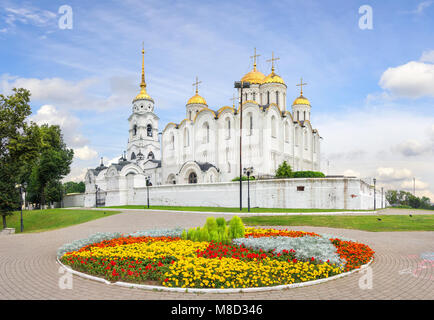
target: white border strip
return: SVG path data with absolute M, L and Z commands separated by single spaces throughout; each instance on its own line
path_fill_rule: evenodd
M 285 285 L 281 285 L 270 287 L 241 288 L 217 289 L 183 288 L 174 288 L 161 286 L 145 285 L 122 282 L 110 282 L 104 279 L 76 271 L 60 262 L 59 258 L 56 259 L 58 263 L 69 272 L 78 276 L 110 285 L 115 285 L 123 287 L 143 289 L 146 290 L 153 290 L 174 292 L 187 293 L 229 293 L 252 292 L 274 291 L 295 288 L 309 286 L 333 280 L 337 279 L 356 272 L 359 272 L 366 268 L 373 262 L 373 258 L 366 264 L 357 269 L 330 277 L 321 279 L 304 282 Z

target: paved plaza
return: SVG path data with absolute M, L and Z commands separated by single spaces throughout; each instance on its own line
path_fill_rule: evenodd
M 434 232 L 375 232 L 317 227 L 291 227 L 291 229 L 326 233 L 349 238 L 368 244 L 376 253 L 372 265 L 372 288 L 368 288 L 364 280 L 368 274 L 364 272 L 358 272 L 339 279 L 316 285 L 286 290 L 252 293 L 208 294 L 177 293 L 125 288 L 113 285 L 107 285 L 73 275 L 72 289 L 60 289 L 59 280 L 63 275 L 59 270 L 59 265 L 56 261 L 56 251 L 61 245 L 97 232 L 130 232 L 152 228 L 189 227 L 203 225 L 210 214 L 172 212 L 168 211 L 158 211 L 124 210 L 123 213 L 65 228 L 41 233 L 18 234 L 0 237 L 0 299 L 141 299 L 229 299 L 233 300 L 246 299 L 357 299 L 434 299 L 434 263 L 432 254 L 434 250 Z M 216 217 L 223 216 L 228 219 L 228 215 L 212 214 Z

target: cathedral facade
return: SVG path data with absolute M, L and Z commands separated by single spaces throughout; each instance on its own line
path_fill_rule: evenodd
M 252 175 L 258 178 L 272 177 L 281 162 L 286 161 L 294 171 L 305 170 L 320 171 L 320 144 L 321 138 L 317 130 L 313 128 L 310 121 L 311 107 L 309 100 L 303 96 L 302 87 L 304 83 L 300 83 L 300 95 L 288 107 L 287 86 L 282 78 L 275 72 L 273 55 L 271 73 L 265 75 L 257 69 L 255 52 L 253 69 L 241 78 L 241 81 L 250 83 L 250 87 L 238 90 L 238 96 L 243 102 L 215 109 L 210 107 L 199 93 L 198 87 L 199 83 L 196 79 L 196 94 L 188 100 L 185 109 L 185 119 L 179 122 L 170 122 L 160 132 L 158 112 L 154 107 L 154 101 L 148 93 L 145 79 L 143 49 L 142 52 L 142 73 L 139 93 L 132 102 L 132 113 L 128 119 L 129 123 L 128 144 L 126 150 L 117 163 L 105 167 L 102 162 L 98 168 L 88 170 L 86 177 L 86 192 L 91 192 L 97 189 L 103 192 L 128 189 L 146 186 L 146 179 L 154 186 L 172 184 L 185 184 L 227 182 L 240 175 L 240 130 L 241 136 L 242 168 L 253 167 Z

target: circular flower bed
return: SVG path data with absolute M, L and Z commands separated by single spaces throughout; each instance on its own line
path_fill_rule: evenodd
M 237 288 L 266 287 L 304 282 L 326 278 L 359 268 L 373 259 L 374 251 L 364 244 L 349 240 L 335 238 L 330 236 L 298 231 L 257 228 L 245 228 L 244 237 L 235 238 L 225 243 L 213 241 L 188 240 L 183 229 L 145 231 L 126 235 L 116 234 L 96 234 L 87 239 L 78 240 L 59 249 L 58 257 L 61 262 L 75 270 L 114 282 L 118 281 L 141 284 L 150 284 L 168 287 L 195 288 Z

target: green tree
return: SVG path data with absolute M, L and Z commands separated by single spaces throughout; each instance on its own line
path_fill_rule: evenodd
M 58 186 L 59 181 L 70 172 L 70 167 L 73 157 L 73 150 L 68 148 L 64 142 L 60 127 L 56 125 L 50 126 L 46 124 L 40 126 L 41 146 L 41 150 L 38 159 L 32 168 L 30 176 L 30 189 L 39 196 L 33 195 L 33 199 L 40 199 L 41 209 L 47 199 L 47 187 L 51 184 L 52 186 L 56 185 Z M 51 194 L 52 196 L 52 190 L 50 190 Z
M 65 193 L 84 193 L 85 191 L 85 183 L 82 181 L 78 183 L 77 182 L 69 181 L 63 184 L 65 191 Z
M 12 214 L 14 210 L 18 209 L 20 204 L 20 199 L 19 192 L 15 186 L 25 181 L 25 171 L 26 163 L 32 163 L 37 156 L 37 153 L 40 146 L 37 126 L 33 123 L 29 123 L 25 120 L 31 113 L 31 109 L 29 104 L 30 98 L 30 91 L 20 88 L 18 89 L 14 88 L 12 95 L 6 96 L 0 93 L 0 212 L 3 222 L 3 227 L 7 228 L 6 217 Z
M 278 168 L 276 171 L 275 177 L 278 178 L 291 178 L 293 175 L 292 170 L 290 165 L 288 165 L 286 161 L 283 161 L 283 162 Z
M 385 197 L 387 201 L 390 205 L 398 205 L 398 192 L 395 190 L 387 190 L 385 194 Z

